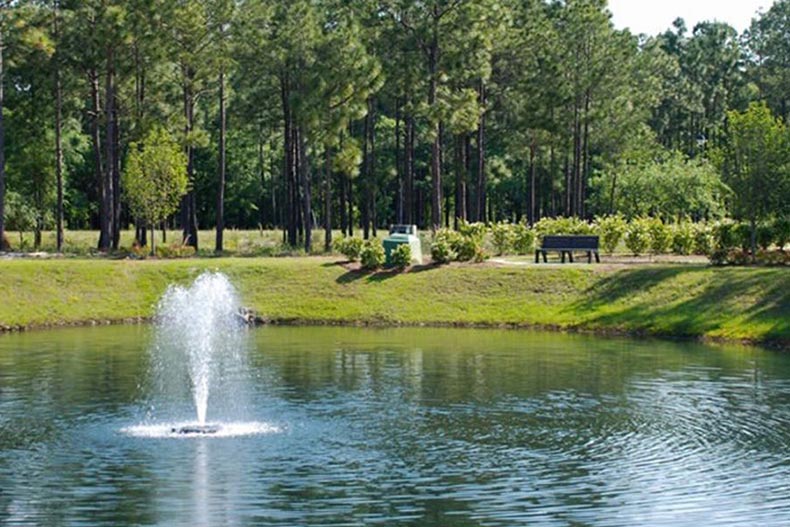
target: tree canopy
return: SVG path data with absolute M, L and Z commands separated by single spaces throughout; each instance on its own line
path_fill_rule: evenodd
M 743 216 L 738 172 L 734 164 L 740 116 L 760 114 L 760 120 L 784 124 L 788 117 L 790 0 L 778 0 L 742 34 L 721 22 L 703 22 L 690 29 L 681 19 L 660 35 L 637 35 L 613 27 L 606 0 L 379 0 L 368 2 L 329 0 L 62 0 L 7 3 L 0 15 L 0 212 L 6 188 L 26 201 L 35 216 L 34 232 L 62 224 L 71 229 L 99 229 L 98 248 L 117 248 L 120 231 L 134 224 L 164 223 L 182 230 L 184 240 L 198 248 L 198 229 L 216 227 L 219 251 L 223 228 L 280 228 L 287 244 L 312 250 L 312 230 L 323 227 L 329 248 L 333 229 L 369 237 L 390 223 L 412 223 L 432 229 L 468 221 L 514 221 L 615 212 L 631 215 L 713 217 L 727 212 Z M 179 147 L 189 188 L 176 209 L 153 217 L 134 200 L 127 173 L 141 173 L 141 155 L 157 152 L 151 137 L 158 136 Z M 786 189 L 786 171 L 755 171 L 761 186 Z M 722 180 L 735 191 L 725 201 Z

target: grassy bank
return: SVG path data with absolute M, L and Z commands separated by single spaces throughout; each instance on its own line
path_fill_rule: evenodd
M 790 272 L 783 269 L 716 269 L 699 266 L 661 265 L 628 267 L 560 266 L 505 268 L 488 265 L 458 265 L 442 268 L 429 268 L 402 274 L 381 273 L 369 275 L 347 269 L 326 258 L 290 258 L 286 259 L 230 259 L 162 261 L 53 260 L 41 261 L 0 261 L 0 326 L 27 327 L 129 319 L 152 316 L 157 299 L 171 282 L 186 283 L 205 270 L 220 270 L 228 274 L 239 290 L 246 305 L 274 321 L 286 322 L 540 326 L 606 332 L 624 332 L 790 344 Z

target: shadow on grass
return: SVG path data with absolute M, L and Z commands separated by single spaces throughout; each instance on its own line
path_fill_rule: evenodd
M 396 268 L 387 268 L 376 271 L 368 271 L 361 269 L 353 269 L 348 271 L 336 279 L 336 283 L 343 284 L 353 283 L 366 278 L 366 282 L 372 283 L 379 282 L 383 282 L 391 279 L 403 274 L 417 274 L 440 268 L 432 264 L 430 265 L 419 265 L 413 266 L 404 271 Z M 342 263 L 338 263 L 333 265 L 342 265 Z
M 742 319 L 735 324 L 744 326 L 745 333 L 749 333 L 748 326 L 757 324 L 761 326 L 757 340 L 772 341 L 790 341 L 790 274 L 769 270 L 718 270 L 684 267 L 672 268 L 624 270 L 607 277 L 585 291 L 583 299 L 573 304 L 570 309 L 581 316 L 584 323 L 592 326 L 627 328 L 639 331 L 666 333 L 678 336 L 701 336 L 719 329 L 736 317 Z M 689 287 L 700 290 L 695 294 L 688 292 Z M 602 309 L 606 312 L 594 314 Z

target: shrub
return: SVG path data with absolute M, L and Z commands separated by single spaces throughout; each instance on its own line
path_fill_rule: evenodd
M 681 222 L 672 226 L 672 250 L 675 254 L 684 255 L 692 254 L 695 246 L 695 236 L 696 232 L 694 224 L 687 222 Z
M 463 262 L 468 261 L 476 260 L 478 253 L 482 252 L 481 244 L 474 237 L 460 236 L 452 247 L 456 255 L 456 259 Z
M 774 226 L 775 240 L 779 249 L 783 250 L 786 245 L 790 242 L 790 216 L 784 216 L 776 219 L 774 222 Z
M 381 241 L 377 239 L 371 239 L 364 243 L 360 253 L 360 257 L 362 268 L 368 270 L 376 270 L 383 266 L 385 262 L 385 253 Z
M 431 245 L 431 256 L 434 263 L 439 264 L 448 264 L 456 258 L 456 254 L 454 248 L 457 244 L 457 240 L 461 237 L 458 233 L 449 229 L 440 229 L 435 233 L 433 241 Z
M 600 236 L 601 245 L 604 251 L 609 254 L 613 254 L 626 233 L 628 225 L 625 219 L 620 214 L 595 218 L 598 235 Z
M 713 238 L 710 226 L 705 223 L 696 223 L 694 226 L 694 247 L 693 252 L 696 254 L 708 255 L 712 253 L 713 249 Z
M 737 223 L 734 227 L 733 234 L 735 238 L 735 247 L 740 247 L 744 251 L 750 250 L 751 246 L 751 226 L 747 223 L 740 222 L 742 223 Z
M 649 220 L 649 227 L 648 229 L 650 241 L 650 252 L 655 255 L 664 254 L 668 252 L 672 243 L 672 230 L 658 218 L 653 218 Z
M 513 248 L 515 253 L 519 255 L 529 254 L 534 250 L 536 235 L 534 230 L 529 227 L 526 223 L 520 223 L 512 226 L 513 238 Z
M 494 250 L 497 255 L 509 254 L 514 248 L 514 226 L 507 222 L 501 222 L 492 225 L 491 227 L 492 243 Z
M 712 231 L 714 251 L 727 251 L 734 248 L 738 245 L 735 230 L 735 223 L 730 220 L 722 220 L 713 226 Z
M 756 259 L 760 265 L 773 266 L 777 266 L 790 265 L 790 254 L 786 253 L 783 251 L 772 251 L 762 250 L 757 252 Z
M 648 218 L 637 218 L 630 222 L 626 230 L 624 239 L 626 246 L 632 254 L 637 256 L 643 254 L 647 249 L 650 243 L 650 224 L 651 220 Z
M 588 235 L 593 233 L 593 229 L 591 225 L 584 221 L 574 217 L 568 218 L 558 217 L 560 218 L 544 218 L 535 224 L 535 230 L 539 237 L 550 235 Z
M 464 221 L 460 221 L 458 228 L 458 232 L 462 237 L 471 239 L 477 242 L 481 245 L 484 241 L 487 229 L 484 223 L 471 223 Z
M 354 237 L 347 237 L 349 238 L 344 238 L 335 242 L 334 247 L 337 251 L 344 255 L 349 261 L 355 261 L 359 260 L 362 252 L 364 243 L 362 239 Z
M 401 244 L 395 248 L 391 255 L 391 264 L 398 269 L 402 270 L 410 266 L 412 258 L 411 249 L 408 244 Z
M 436 239 L 431 245 L 431 257 L 433 262 L 437 264 L 449 264 L 455 257 L 450 244 L 446 239 Z
M 9 251 L 12 249 L 9 241 L 8 238 L 4 232 L 3 235 L 2 240 L 0 240 L 0 251 Z
M 194 247 L 188 245 L 174 244 L 161 246 L 156 246 L 156 254 L 158 258 L 169 259 L 187 258 L 195 255 L 195 251 Z
M 757 226 L 756 235 L 757 246 L 766 252 L 773 244 L 775 239 L 774 227 L 773 223 L 764 223 Z

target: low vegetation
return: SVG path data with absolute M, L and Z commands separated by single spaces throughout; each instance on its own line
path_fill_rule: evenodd
M 781 269 L 657 265 L 644 267 L 564 266 L 503 268 L 492 265 L 454 264 L 447 267 L 425 267 L 402 273 L 352 271 L 330 258 L 246 259 L 229 258 L 216 260 L 201 259 L 146 261 L 25 260 L 0 262 L 0 326 L 27 327 L 152 317 L 157 300 L 170 283 L 186 283 L 205 270 L 218 270 L 227 274 L 240 291 L 244 303 L 266 318 L 282 323 L 460 325 L 543 327 L 611 333 L 621 332 L 647 334 L 790 343 L 790 274 Z

